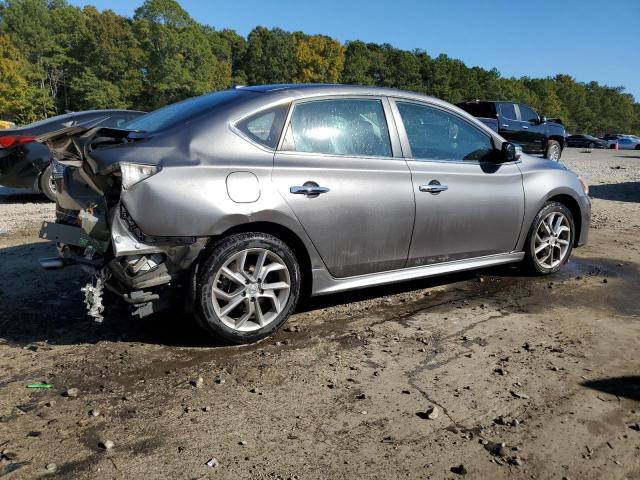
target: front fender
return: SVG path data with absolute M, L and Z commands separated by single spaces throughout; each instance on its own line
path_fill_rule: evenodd
M 572 171 L 558 163 L 535 157 L 526 156 L 522 164 L 523 185 L 525 196 L 525 213 L 523 221 L 523 232 L 528 232 L 536 215 L 548 200 L 555 199 L 566 204 L 572 211 L 577 228 L 576 235 L 576 245 L 582 245 L 586 243 L 590 224 L 591 204 L 589 197 L 585 194 L 577 175 Z M 524 234 L 519 240 L 517 247 L 518 251 L 523 250 L 528 235 Z

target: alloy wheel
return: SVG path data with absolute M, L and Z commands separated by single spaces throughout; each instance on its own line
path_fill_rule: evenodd
M 570 247 L 571 237 L 571 229 L 569 221 L 565 215 L 556 211 L 550 213 L 543 218 L 538 227 L 535 234 L 534 247 L 534 253 L 535 261 L 541 266 L 548 269 L 554 268 L 565 260 Z
M 555 144 L 553 144 L 549 146 L 548 159 L 554 161 L 558 161 L 560 157 L 560 146 L 554 143 Z
M 291 288 L 291 282 L 289 270 L 282 258 L 270 250 L 259 248 L 250 248 L 241 251 L 231 256 L 216 273 L 212 290 L 212 300 L 214 311 L 226 326 L 237 331 L 249 332 L 257 330 L 267 325 L 275 320 L 287 303 Z

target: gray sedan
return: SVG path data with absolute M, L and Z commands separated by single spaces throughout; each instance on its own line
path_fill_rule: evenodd
M 335 85 L 272 85 L 238 88 L 194 98 L 168 106 L 132 121 L 122 129 L 74 128 L 39 137 L 54 150 L 59 177 L 58 222 L 45 224 L 40 236 L 57 242 L 61 258 L 43 259 L 41 264 L 50 269 L 79 263 L 96 271 L 95 280 L 84 289 L 90 314 L 101 321 L 103 288 L 110 289 L 131 305 L 136 315 L 144 316 L 177 302 L 186 303 L 209 333 L 233 343 L 253 342 L 270 335 L 288 319 L 303 294 L 318 295 L 515 262 L 540 274 L 555 273 L 569 258 L 572 248 L 586 243 L 590 220 L 590 204 L 585 183 L 562 164 L 522 154 L 519 149 L 463 111 L 443 101 L 413 93 L 389 89 Z

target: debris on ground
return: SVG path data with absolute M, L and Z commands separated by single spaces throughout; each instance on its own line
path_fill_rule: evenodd
M 101 442 L 100 442 L 99 446 L 105 450 L 110 450 L 114 448 L 114 442 L 110 440 L 105 440 Z
M 79 391 L 79 389 L 77 388 L 68 388 L 63 394 L 63 396 L 70 398 L 74 398 L 78 397 Z
M 203 377 L 200 376 L 190 382 L 192 386 L 196 387 L 197 388 L 202 388 L 203 384 L 204 386 L 204 381 Z
M 49 389 L 53 388 L 53 385 L 46 383 L 31 383 L 33 384 L 28 384 L 26 387 L 30 389 Z
M 209 467 L 215 468 L 219 466 L 219 462 L 216 458 L 212 458 L 206 462 L 206 465 Z

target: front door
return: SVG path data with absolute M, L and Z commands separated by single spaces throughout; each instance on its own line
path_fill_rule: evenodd
M 414 199 L 409 168 L 401 155 L 396 131 L 392 122 L 387 122 L 390 112 L 388 100 L 380 98 L 347 98 L 343 97 L 300 101 L 294 103 L 282 143 L 275 156 L 273 178 L 279 192 L 293 211 L 318 251 L 331 275 L 335 277 L 345 277 L 402 268 L 406 264 L 414 218 Z
M 536 152 L 542 151 L 546 148 L 545 141 L 545 125 L 540 122 L 540 117 L 534 110 L 527 106 L 520 104 L 519 107 L 521 128 L 522 128 L 524 142 L 528 145 L 527 151 Z
M 499 128 L 498 133 L 510 142 L 521 146 L 525 149 L 528 149 L 526 134 L 526 130 L 518 119 L 516 109 L 514 103 L 503 102 L 497 104 L 500 113 Z
M 416 202 L 416 217 L 413 237 L 407 266 L 425 265 L 510 252 L 515 248 L 520 234 L 524 212 L 524 196 L 521 172 L 516 162 L 497 164 L 493 143 L 489 135 L 458 115 L 439 107 L 396 100 L 397 114 L 401 119 L 400 132 L 404 150 L 408 153 Z

